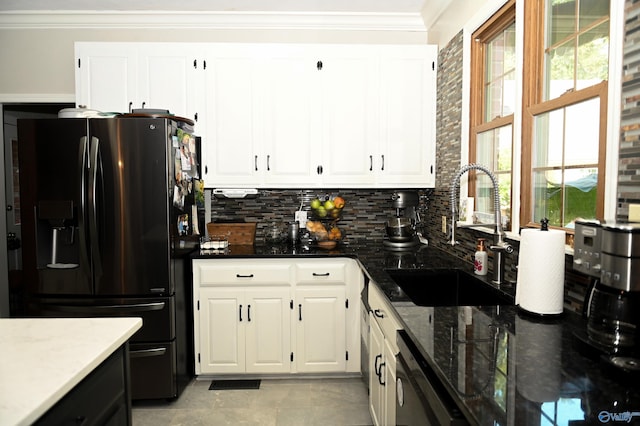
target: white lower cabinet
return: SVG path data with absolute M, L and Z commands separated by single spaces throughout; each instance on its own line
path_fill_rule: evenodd
M 385 417 L 383 398 L 385 397 L 383 383 L 385 372 L 380 367 L 383 362 L 384 354 L 384 336 L 372 313 L 370 315 L 370 325 L 369 346 L 370 350 L 369 367 L 369 396 L 370 412 L 374 425 L 381 425 L 386 423 L 384 421 Z
M 297 355 L 295 360 L 297 372 L 327 372 L 346 371 L 347 354 L 346 347 L 346 325 L 345 290 L 344 286 L 332 286 L 324 288 L 299 288 L 295 291 L 296 343 Z
M 399 320 L 394 316 L 391 306 L 385 302 L 384 297 L 374 284 L 370 281 L 368 289 L 370 310 L 369 359 L 369 397 L 370 413 L 375 426 L 395 425 L 396 409 L 396 358 L 398 351 L 396 340 L 397 330 L 401 329 Z
M 201 328 L 209 331 L 201 335 L 200 369 L 202 373 L 275 373 L 288 372 L 290 368 L 290 307 L 289 288 L 225 288 L 205 287 L 200 289 L 200 307 L 199 316 Z
M 318 259 L 299 261 L 288 259 L 197 259 L 193 261 L 194 306 L 194 334 L 196 374 L 272 374 L 360 372 L 360 336 L 359 296 L 364 284 L 364 278 L 354 259 Z

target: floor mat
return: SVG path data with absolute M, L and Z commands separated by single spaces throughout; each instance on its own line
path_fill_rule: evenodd
M 227 390 L 250 389 L 260 389 L 261 380 L 213 380 L 208 390 Z

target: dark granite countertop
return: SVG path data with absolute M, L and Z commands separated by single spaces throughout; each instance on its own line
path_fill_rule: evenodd
M 286 245 L 271 246 L 259 245 L 248 248 L 231 247 L 226 253 L 195 252 L 192 258 L 295 257 L 349 257 L 359 260 L 367 277 L 384 292 L 397 312 L 406 330 L 427 362 L 471 423 L 481 425 L 562 424 L 640 424 L 640 375 L 613 368 L 599 358 L 599 354 L 588 349 L 574 333 L 582 333 L 587 325 L 583 318 L 573 312 L 565 312 L 559 318 L 543 320 L 522 314 L 515 305 L 492 306 L 424 307 L 413 304 L 388 274 L 386 269 L 462 269 L 470 271 L 472 266 L 437 249 L 424 246 L 408 251 L 387 251 L 381 241 L 359 241 L 330 250 L 314 249 L 307 250 L 293 249 Z M 485 278 L 483 283 L 513 299 L 515 287 L 509 284 L 498 288 Z

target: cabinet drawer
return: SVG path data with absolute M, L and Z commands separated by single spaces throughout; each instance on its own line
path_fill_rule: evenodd
M 370 281 L 368 289 L 368 299 L 373 318 L 377 321 L 385 337 L 393 350 L 394 354 L 398 354 L 398 350 L 396 342 L 396 331 L 402 329 L 400 320 L 396 316 L 395 312 L 381 291 L 373 281 Z
M 325 284 L 329 283 L 334 284 L 345 284 L 346 280 L 346 262 L 338 260 L 334 261 L 323 261 L 302 261 L 296 262 L 296 284 Z
M 194 282 L 199 283 L 200 286 L 215 285 L 225 285 L 234 284 L 249 285 L 274 284 L 289 285 L 292 278 L 293 270 L 291 262 L 280 262 L 272 260 L 253 260 L 249 262 L 239 259 L 229 259 L 224 261 L 214 260 L 194 260 Z

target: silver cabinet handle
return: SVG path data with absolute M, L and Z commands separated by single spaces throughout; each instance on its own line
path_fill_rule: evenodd
M 151 348 L 153 349 L 137 350 L 134 351 L 132 350 L 129 352 L 130 358 L 140 358 L 157 356 L 161 356 L 165 355 L 166 351 L 167 351 L 166 348 Z

